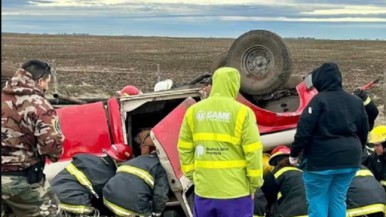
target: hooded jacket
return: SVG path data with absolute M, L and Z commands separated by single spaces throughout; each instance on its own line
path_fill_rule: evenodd
M 366 143 L 369 129 L 367 117 L 362 100 L 359 98 L 343 90 L 342 85 L 342 77 L 337 65 L 333 63 L 324 63 L 323 65 L 312 72 L 312 83 L 319 93 L 313 98 L 303 112 L 298 123 L 297 131 L 295 135 L 295 139 L 291 147 L 291 157 L 298 157 L 301 151 L 304 151 L 303 156 L 306 161 L 305 166 L 305 170 L 314 171 L 349 168 L 359 168 L 361 164 L 361 153 Z
M 2 134 L 1 139 L 2 144 L 1 153 L 1 172 L 22 170 L 36 164 L 41 160 L 39 155 L 47 156 L 53 161 L 57 161 L 63 152 L 62 144 L 64 139 L 60 127 L 58 117 L 55 110 L 44 97 L 44 92 L 36 83 L 32 78 L 32 74 L 20 68 L 11 79 L 6 84 L 2 91 L 1 103 L 2 109 L 2 124 L 1 130 Z
M 187 178 L 193 180 L 195 187 L 195 193 L 201 197 L 208 198 L 229 199 L 243 197 L 255 192 L 255 190 L 263 184 L 263 178 L 262 145 L 257 126 L 255 116 L 251 109 L 235 100 L 240 87 L 240 74 L 235 68 L 224 67 L 219 69 L 214 73 L 212 90 L 209 97 L 190 107 L 186 112 L 179 135 L 178 148 L 182 171 Z

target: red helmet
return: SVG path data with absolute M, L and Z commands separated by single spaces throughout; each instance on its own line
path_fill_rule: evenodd
M 125 96 L 136 95 L 140 94 L 141 92 L 138 88 L 132 85 L 128 85 L 123 88 L 123 89 L 119 91 L 119 95 L 121 96 Z
M 272 165 L 274 165 L 274 161 L 273 163 L 274 158 L 278 157 L 279 156 L 289 156 L 290 152 L 290 148 L 286 147 L 288 146 L 281 145 L 276 147 L 272 150 L 271 155 L 269 160 L 269 164 Z
M 123 144 L 112 144 L 110 147 L 110 148 L 104 150 L 104 152 L 112 158 L 118 161 L 124 161 L 129 160 L 132 156 L 132 150 L 129 145 Z

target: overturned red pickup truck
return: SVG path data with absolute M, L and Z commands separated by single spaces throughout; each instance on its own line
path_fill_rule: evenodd
M 139 156 L 139 148 L 132 145 L 135 136 L 141 129 L 152 128 L 151 137 L 156 146 L 161 163 L 167 172 L 170 188 L 174 195 L 166 206 L 182 210 L 186 216 L 192 216 L 192 210 L 188 199 L 192 194 L 190 188 L 192 183 L 182 175 L 178 158 L 177 145 L 178 136 L 183 117 L 187 108 L 193 104 L 205 98 L 207 93 L 201 87 L 195 88 L 146 93 L 134 96 L 120 97 L 113 97 L 108 100 L 106 106 L 101 102 L 90 103 L 82 105 L 67 106 L 57 109 L 61 122 L 62 130 L 66 137 L 64 144 L 64 155 L 58 163 L 50 163 L 45 167 L 45 172 L 49 181 L 71 161 L 73 155 L 79 153 L 89 153 L 102 156 L 102 150 L 114 143 L 125 143 L 133 146 L 134 155 Z M 279 112 L 270 111 L 255 105 L 240 94 L 237 100 L 249 106 L 255 113 L 265 150 L 269 150 L 278 145 L 291 143 L 295 134 L 297 121 L 303 109 L 316 92 L 308 90 L 303 82 L 296 86 L 298 105 L 295 111 Z M 293 97 L 285 97 L 280 100 L 282 105 L 294 99 Z
M 139 147 L 135 146 L 134 138 L 141 130 L 151 128 L 151 138 L 156 146 L 157 152 L 162 165 L 167 172 L 171 195 L 166 209 L 176 212 L 175 216 L 192 216 L 192 200 L 193 192 L 192 183 L 182 174 L 178 158 L 177 145 L 178 136 L 184 114 L 188 107 L 205 98 L 209 91 L 202 80 L 211 76 L 201 76 L 191 82 L 177 88 L 131 96 L 117 97 L 112 97 L 104 101 L 90 102 L 85 104 L 64 106 L 57 109 L 61 122 L 62 130 L 65 136 L 63 157 L 56 163 L 48 162 L 44 171 L 49 181 L 59 172 L 66 167 L 76 153 L 88 153 L 98 155 L 103 155 L 103 149 L 108 147 L 112 144 L 123 143 L 132 146 L 134 156 L 138 156 L 140 152 Z M 264 148 L 267 152 L 277 145 L 290 144 L 293 140 L 300 114 L 308 103 L 317 92 L 308 89 L 301 76 L 291 76 L 291 62 L 287 47 L 280 37 L 273 33 L 262 30 L 253 30 L 237 38 L 229 51 L 218 56 L 211 66 L 211 72 L 222 66 L 231 66 L 239 69 L 241 73 L 241 89 L 237 100 L 251 108 L 255 114 Z

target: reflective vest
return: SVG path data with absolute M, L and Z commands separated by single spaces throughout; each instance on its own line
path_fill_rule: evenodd
M 263 183 L 262 174 L 263 176 L 262 145 L 257 126 L 255 116 L 251 109 L 235 100 L 238 92 L 240 79 L 230 68 L 223 68 L 215 72 L 213 79 L 213 86 L 209 97 L 190 107 L 186 112 L 179 135 L 178 148 L 181 165 L 181 169 L 185 176 L 193 181 L 195 186 L 195 193 L 200 196 L 206 198 L 219 198 L 226 199 L 242 197 L 255 192 L 256 188 L 260 187 Z

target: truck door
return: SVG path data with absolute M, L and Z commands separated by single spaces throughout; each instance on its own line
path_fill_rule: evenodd
M 185 213 L 186 216 L 192 216 L 192 211 L 186 198 L 185 194 L 189 189 L 192 185 L 191 181 L 184 176 L 181 171 L 177 147 L 177 144 L 180 130 L 185 113 L 190 106 L 196 103 L 194 99 L 189 97 L 185 100 L 173 110 L 166 116 L 152 129 L 151 136 L 157 148 L 158 155 L 161 163 L 165 170 L 168 176 L 170 188 L 174 193 L 177 199 Z

